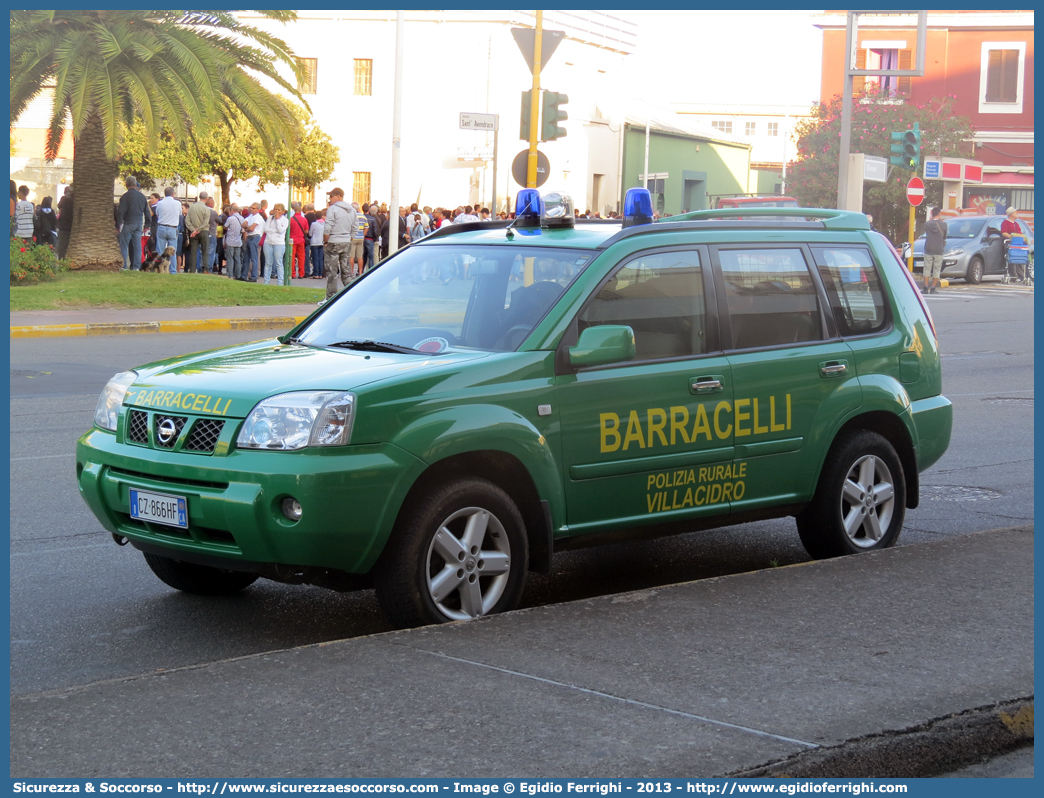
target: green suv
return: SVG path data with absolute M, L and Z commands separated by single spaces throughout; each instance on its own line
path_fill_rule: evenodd
M 460 224 L 439 230 L 382 262 L 283 337 L 157 362 L 115 375 L 99 398 L 94 427 L 77 443 L 77 479 L 82 496 L 118 544 L 131 543 L 165 584 L 192 593 L 229 594 L 263 578 L 349 590 L 373 586 L 386 615 L 400 627 L 462 619 L 511 610 L 520 600 L 528 570 L 547 573 L 554 551 L 633 537 L 681 533 L 791 514 L 810 556 L 828 557 L 892 547 L 919 495 L 918 474 L 940 459 L 950 439 L 953 408 L 942 392 L 939 350 L 931 316 L 893 247 L 857 213 L 814 209 L 714 210 L 652 222 L 648 193 L 629 191 L 623 222 L 574 223 L 569 197 L 522 191 L 515 221 Z

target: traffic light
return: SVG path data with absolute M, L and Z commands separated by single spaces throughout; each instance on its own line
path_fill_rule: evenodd
M 915 172 L 919 171 L 921 159 L 921 134 L 919 128 L 919 123 L 914 122 L 912 131 L 908 131 L 908 136 L 904 148 L 904 153 L 912 159 L 911 167 Z M 913 134 L 911 138 L 909 134 Z
M 568 102 L 568 97 L 565 93 L 545 91 L 542 100 L 542 106 L 541 141 L 550 141 L 567 135 L 567 131 L 563 127 L 559 126 L 559 122 L 565 121 L 569 115 L 559 107 Z
M 889 160 L 890 164 L 899 167 L 912 170 L 916 172 L 919 168 L 921 155 L 921 134 L 919 128 L 919 123 L 914 123 L 913 128 L 903 131 L 895 131 L 890 134 L 893 143 L 890 148 L 893 154 Z
M 529 141 L 530 135 L 532 100 L 532 89 L 522 92 L 520 138 L 524 141 Z

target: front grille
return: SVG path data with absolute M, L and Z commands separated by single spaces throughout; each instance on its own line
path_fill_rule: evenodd
M 189 436 L 184 445 L 185 450 L 201 452 L 213 452 L 224 425 L 224 420 L 208 419 L 204 418 L 196 421 Z
M 169 416 L 156 414 L 154 417 L 154 425 L 155 444 L 157 447 L 169 449 L 174 447 L 187 421 L 187 417 L 173 416 Z M 168 420 L 172 421 L 175 428 L 175 434 L 171 436 L 170 440 L 165 443 L 161 441 L 159 434 L 160 425 Z
M 131 410 L 127 432 L 127 439 L 133 443 L 144 444 L 148 444 L 148 415 L 145 411 Z

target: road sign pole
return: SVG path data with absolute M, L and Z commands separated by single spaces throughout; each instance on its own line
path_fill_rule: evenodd
M 913 271 L 913 250 L 915 227 L 915 216 L 916 206 L 911 205 L 909 212 L 908 239 L 909 244 L 907 261 L 908 269 L 912 274 Z
M 908 244 L 909 242 L 907 261 L 908 268 L 912 273 L 913 267 L 913 248 L 915 229 L 915 210 L 923 201 L 925 192 L 923 181 L 915 175 L 908 182 L 906 193 L 910 208 L 908 234 Z
M 536 12 L 536 22 L 533 57 L 533 82 L 532 87 L 528 162 L 527 173 L 527 188 L 536 188 L 537 168 L 537 147 L 539 135 L 540 79 L 542 48 L 542 10 Z

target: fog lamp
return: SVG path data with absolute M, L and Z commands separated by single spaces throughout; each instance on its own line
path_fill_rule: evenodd
M 291 497 L 287 497 L 282 500 L 281 505 L 281 509 L 285 517 L 292 522 L 296 522 L 300 520 L 302 516 L 302 507 L 298 500 Z

